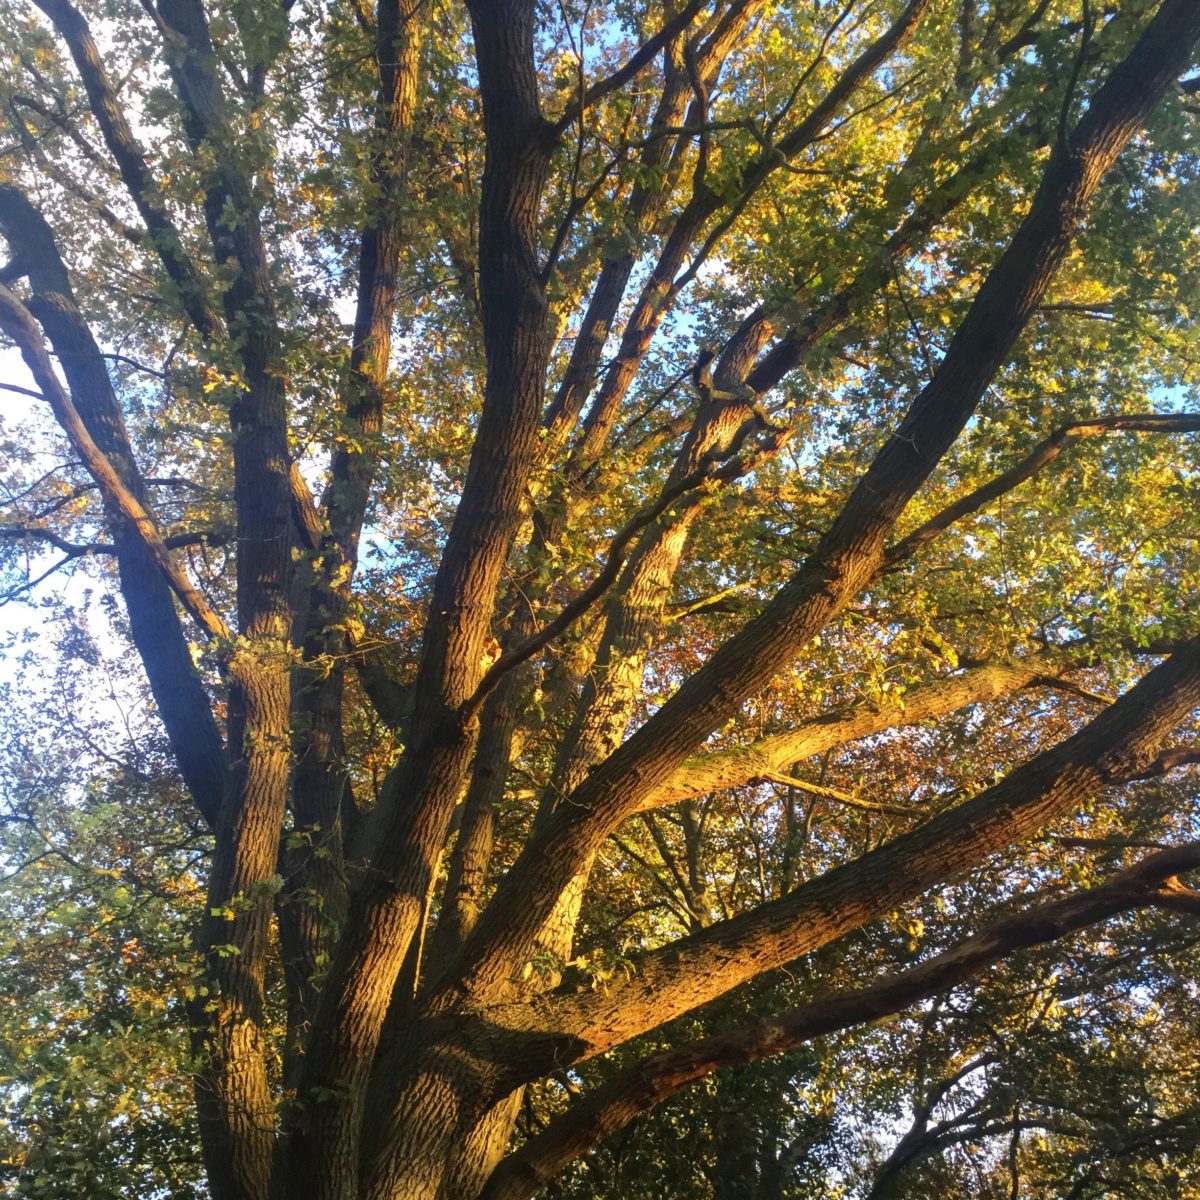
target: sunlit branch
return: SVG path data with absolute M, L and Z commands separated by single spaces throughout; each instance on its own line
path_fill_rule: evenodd
M 1177 876 L 1200 868 L 1200 841 L 1156 853 L 1096 888 L 1062 899 L 1045 901 L 997 921 L 926 962 L 867 987 L 822 998 L 739 1031 L 704 1039 L 644 1059 L 585 1097 L 498 1165 L 479 1200 L 526 1200 L 573 1160 L 600 1144 L 655 1105 L 723 1067 L 784 1053 L 814 1038 L 897 1012 L 925 997 L 964 984 L 986 968 L 1022 950 L 1055 941 L 1122 913 L 1149 907 L 1164 907 L 1200 916 L 1200 894 L 1181 882 Z
M 505 673 L 526 661 L 566 630 L 602 596 L 616 579 L 637 534 L 657 519 L 680 497 L 698 488 L 735 479 L 760 464 L 764 456 L 778 450 L 787 438 L 787 431 L 776 431 L 751 454 L 741 458 L 735 457 L 745 435 L 758 426 L 752 421 L 746 424 L 742 434 L 727 451 L 708 455 L 704 464 L 662 492 L 656 501 L 641 510 L 612 538 L 604 565 L 591 584 L 528 641 L 501 656 L 485 673 L 475 692 L 460 710 L 463 720 L 473 719 L 486 697 Z
M 76 451 L 105 496 L 130 522 L 152 554 L 184 608 L 211 638 L 229 639 L 230 630 L 173 560 L 155 521 L 126 486 L 108 459 L 95 443 L 54 371 L 38 327 L 25 305 L 6 287 L 0 284 L 0 322 L 6 334 L 17 344 L 30 371 Z
M 548 1023 L 577 1033 L 588 1055 L 709 1001 L 747 978 L 809 952 L 941 882 L 956 878 L 967 866 L 1032 836 L 1098 792 L 1140 779 L 1163 758 L 1162 744 L 1200 701 L 1200 639 L 1195 639 L 1153 670 L 1071 737 L 1031 758 L 994 785 L 861 856 L 799 886 L 795 891 L 642 957 L 631 983 L 617 982 L 603 995 L 562 997 L 548 1004 Z M 633 990 L 653 1001 L 634 1001 Z
M 887 803 L 868 801 L 836 789 L 813 783 L 782 772 L 771 772 L 763 776 L 764 781 L 782 784 L 808 793 L 819 798 L 828 799 L 843 805 L 869 811 L 877 811 L 895 815 L 912 816 L 917 810 Z
M 1200 432 L 1200 414 L 1134 414 L 1103 417 L 1062 426 L 1042 442 L 1023 460 L 943 510 L 890 548 L 886 554 L 886 569 L 893 569 L 917 552 L 927 543 L 961 518 L 972 513 L 1036 475 L 1072 444 L 1114 431 L 1165 433 Z
M 1058 662 L 1051 656 L 1036 656 L 1006 662 L 987 664 L 913 688 L 897 699 L 868 702 L 817 715 L 799 723 L 794 729 L 742 746 L 713 752 L 688 760 L 665 782 L 648 795 L 641 808 L 655 808 L 769 778 L 798 761 L 893 728 L 911 726 L 1057 678 Z
M 574 425 L 595 383 L 604 343 L 609 336 L 638 254 L 631 248 L 620 255 L 606 259 L 600 269 L 561 383 L 547 411 L 548 447 L 557 447 Z M 643 146 L 637 164 L 651 179 L 655 171 L 669 172 L 673 160 L 672 147 L 660 133 L 684 120 L 688 83 L 674 53 L 665 54 L 663 84 L 647 137 L 629 147 Z M 722 63 L 763 0 L 736 0 L 724 12 L 716 28 L 695 55 L 698 67 L 710 84 L 719 78 Z M 630 227 L 646 228 L 674 191 L 674 184 L 660 189 L 636 180 L 625 208 Z M 586 469 L 591 459 L 585 453 L 579 466 Z M 603 423 L 603 414 L 588 421 Z

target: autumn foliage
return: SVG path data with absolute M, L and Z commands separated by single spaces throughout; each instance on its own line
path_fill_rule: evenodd
M 5 1181 L 18 1196 L 212 1195 L 213 1200 L 519 1200 L 526 1197 L 1200 1196 L 1200 1066 L 1186 1029 L 1195 992 L 1196 722 L 1200 707 L 1196 286 L 1200 281 L 1200 7 L 1192 0 L 896 0 L 632 4 L 409 0 L 338 6 L 300 0 L 4 0 L 0 311 L 7 396 L 0 551 L 5 601 L 44 615 L 14 628 L 6 692 L 3 969 L 16 1001 L 0 1010 Z

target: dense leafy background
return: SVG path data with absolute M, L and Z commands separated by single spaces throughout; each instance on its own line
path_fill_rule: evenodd
M 964 162 L 980 164 L 971 190 L 767 399 L 795 431 L 785 451 L 705 502 L 646 668 L 638 715 L 649 713 L 793 570 L 925 377 L 1028 202 L 1057 130 L 1127 47 L 1153 4 L 940 0 L 902 52 L 864 87 L 843 123 L 753 194 L 666 318 L 559 545 L 515 558 L 500 628 L 521 603 L 549 616 L 587 581 L 614 530 L 659 487 L 696 401 L 681 376 L 762 297 L 799 316 L 854 278 L 902 219 Z M 635 953 L 775 896 L 976 790 L 1070 731 L 1146 668 L 1145 645 L 1193 630 L 1200 590 L 1200 439 L 1117 433 L 1073 447 L 1044 474 L 949 532 L 862 597 L 713 744 L 741 745 L 843 702 L 889 698 L 969 664 L 1087 638 L 1091 656 L 1068 689 L 1038 688 L 796 764 L 793 775 L 866 803 L 853 808 L 777 782 L 743 787 L 633 821 L 604 846 L 571 965 L 580 986 L 602 988 Z M 823 1040 L 778 1060 L 721 1074 L 633 1126 L 556 1186 L 556 1195 L 692 1199 L 913 1196 L 1200 1196 L 1195 922 L 1152 915 L 1127 918 L 1054 949 L 1030 954 L 890 1022 Z M 39 543 L 0 542 L 6 601 L 23 607 L 5 667 L 0 915 L 0 1181 L 14 1197 L 199 1195 L 184 1002 L 198 980 L 189 941 L 208 844 L 182 799 L 131 658 L 105 557 L 78 555 L 33 587 L 58 557 Z M 51 219 L 98 337 L 170 533 L 207 532 L 187 564 L 216 608 L 231 605 L 231 462 L 225 413 L 238 385 L 231 355 L 200 347 L 151 253 L 122 230 L 131 220 L 59 44 L 26 4 L 0 3 L 1 170 L 24 183 Z M 1200 348 L 1192 311 L 1200 276 L 1200 116 L 1183 93 L 1166 102 L 1105 182 L 1067 267 L 962 438 L 905 516 L 905 531 L 1023 455 L 1059 425 L 1097 415 L 1196 408 Z M 403 301 L 353 627 L 401 684 L 411 677 L 431 578 L 466 465 L 481 395 L 482 357 L 473 265 L 482 144 L 469 32 L 460 6 L 435 4 L 409 183 Z M 371 44 L 349 6 L 301 2 L 264 95 L 235 103 L 239 150 L 259 192 L 284 329 L 294 452 L 313 481 L 344 438 L 331 401 L 346 366 L 357 230 L 371 205 Z M 1137 850 L 1070 846 L 1049 838 L 611 1056 L 529 1091 L 519 1129 L 539 1129 L 572 1093 L 655 1047 L 864 980 L 927 955 L 1037 886 L 1089 883 Z M 807 108 L 898 5 L 768 4 L 732 52 L 712 101 L 708 187 L 735 189 L 739 166 L 769 138 L 771 114 Z M 654 98 L 649 84 L 600 107 L 556 159 L 543 220 L 547 250 L 569 203 L 603 172 L 610 177 L 564 237 L 550 295 L 558 334 L 551 386 L 562 371 L 598 263 L 650 244 L 683 202 L 671 191 L 652 230 L 626 223 L 631 188 L 675 188 L 689 166 L 644 179 L 627 159 Z M 201 174 L 140 5 L 107 0 L 86 6 L 185 237 L 199 247 Z M 85 475 L 41 413 L 16 399 L 0 430 L 0 471 L 8 519 L 35 520 L 74 544 L 102 541 L 102 515 Z M 496 871 L 516 855 L 572 712 L 551 683 L 596 646 L 599 610 L 540 662 L 523 699 L 529 718 L 499 821 Z M 1157 843 L 1198 836 L 1194 775 L 1106 796 L 1058 833 Z M 247 0 L 207 6 L 232 79 L 281 34 L 276 16 Z M 571 97 L 584 12 L 571 3 L 542 15 L 541 82 L 551 111 Z M 656 7 L 589 5 L 583 44 L 589 73 L 614 62 L 660 18 Z M 352 686 L 347 740 L 356 791 L 368 806 L 398 746 Z M 556 494 L 552 466 L 530 488 L 534 507 Z M 839 33 L 793 91 L 831 25 Z

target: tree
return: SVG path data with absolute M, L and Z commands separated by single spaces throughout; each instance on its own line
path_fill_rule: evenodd
M 197 868 L 206 855 L 206 834 L 180 790 L 163 747 L 140 747 L 133 761 L 96 770 L 82 785 L 77 772 L 89 741 L 117 749 L 123 739 L 83 714 L 88 696 L 121 672 L 103 661 L 96 645 L 73 629 L 54 692 L 82 719 L 74 729 L 53 706 L 50 720 L 11 722 L 5 730 L 3 792 L 5 799 L 4 871 L 0 891 L 6 931 L 0 949 L 5 991 L 0 1013 L 0 1071 L 4 1101 L 0 1127 L 0 1185 L 7 1194 L 47 1198 L 75 1194 L 114 1199 L 132 1194 L 183 1198 L 196 1195 L 203 1179 L 188 1080 L 190 1061 L 184 997 L 195 985 L 195 957 L 188 935 L 202 896 Z M 16 708 L 5 684 L 5 705 Z
M 0 320 L 57 427 L 41 451 L 15 441 L 4 542 L 15 572 L 47 549 L 115 586 L 178 772 L 212 843 L 189 1012 L 198 1132 L 214 1198 L 523 1197 L 663 1098 L 729 1064 L 762 1058 L 956 988 L 991 962 L 1136 909 L 1197 910 L 1180 874 L 1200 866 L 1194 842 L 1163 849 L 1066 895 L 1028 843 L 1057 822 L 1128 842 L 1145 783 L 1196 761 L 1186 733 L 1200 705 L 1195 499 L 1192 329 L 1198 170 L 1191 67 L 1200 18 L 1195 3 L 957 2 L 540 7 L 527 0 L 321 4 L 7 4 Z M 696 1036 L 627 1065 L 522 1141 L 513 1137 L 524 1089 L 626 1053 L 688 1013 Z M 735 991 L 818 951 L 831 970 L 782 1012 L 739 1011 Z M 884 964 L 837 975 L 847 937 L 904 909 L 912 962 L 884 939 Z M 1000 887 L 949 916 L 935 911 L 950 882 L 1004 860 Z M 659 881 L 664 901 L 629 911 L 628 880 Z M 1174 808 L 1153 832 L 1187 838 L 1186 809 Z

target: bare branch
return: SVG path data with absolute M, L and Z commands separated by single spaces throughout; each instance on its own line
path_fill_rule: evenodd
M 839 790 L 816 784 L 782 772 L 772 772 L 763 776 L 764 781 L 783 784 L 809 793 L 820 798 L 828 799 L 843 805 L 869 811 L 877 811 L 891 814 L 911 817 L 917 813 L 917 809 L 884 803 L 867 801 Z
M 44 402 L 47 398 L 39 391 L 8 383 L 0 383 L 0 389 L 39 400 Z
M 115 554 L 115 547 L 105 543 L 73 543 L 52 530 L 42 526 L 32 525 L 14 525 L 12 526 L 0 526 L 0 539 L 27 539 L 45 542 L 64 552 L 69 559 L 92 554 Z

